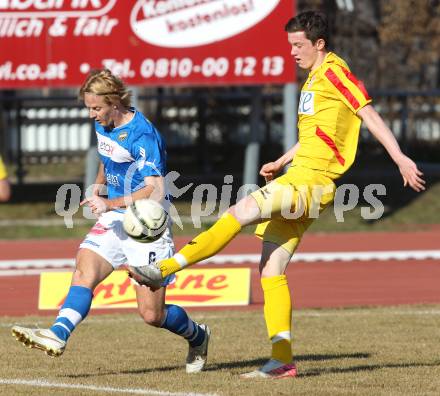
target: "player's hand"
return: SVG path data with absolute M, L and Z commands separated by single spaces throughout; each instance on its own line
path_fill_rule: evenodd
M 97 195 L 91 195 L 93 196 L 87 198 L 83 200 L 80 204 L 81 205 L 87 204 L 95 215 L 99 215 L 108 211 L 109 209 L 109 200 L 108 200 Z
M 414 190 L 418 192 L 425 190 L 425 181 L 423 178 L 423 173 L 418 169 L 416 164 L 408 157 L 403 155 L 397 162 L 398 167 L 401 174 L 403 178 L 405 187 L 408 185 Z
M 99 196 L 101 194 L 105 195 L 107 193 L 103 191 L 106 186 L 102 184 L 93 184 L 92 186 L 92 190 L 91 195 L 94 196 L 94 195 Z
M 264 164 L 261 168 L 259 174 L 265 178 L 266 182 L 269 182 L 274 179 L 274 177 L 281 171 L 282 165 L 281 167 L 275 162 L 271 162 Z

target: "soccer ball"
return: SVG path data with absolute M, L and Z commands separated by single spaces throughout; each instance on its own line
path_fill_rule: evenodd
M 150 199 L 141 199 L 136 201 L 126 208 L 123 220 L 123 227 L 126 233 L 132 238 L 137 241 L 147 243 L 152 242 L 160 238 L 167 227 L 168 219 L 168 214 L 158 202 Z

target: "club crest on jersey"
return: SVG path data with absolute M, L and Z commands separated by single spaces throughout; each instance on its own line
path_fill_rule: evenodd
M 298 114 L 314 115 L 314 99 L 315 93 L 310 91 L 301 91 L 300 99 L 299 101 Z
M 127 131 L 123 131 L 118 135 L 117 140 L 121 142 L 122 142 L 127 139 L 128 135 L 128 132 Z

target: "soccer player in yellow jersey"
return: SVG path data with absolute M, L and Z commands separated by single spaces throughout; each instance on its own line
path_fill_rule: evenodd
M 0 202 L 4 202 L 9 200 L 11 195 L 10 186 L 6 169 L 3 162 L 1 156 L 0 159 Z
M 328 37 L 328 26 L 325 15 L 309 10 L 289 20 L 285 28 L 292 55 L 299 67 L 311 71 L 302 89 L 299 106 L 299 142 L 276 161 L 263 165 L 259 173 L 266 178 L 267 185 L 246 197 L 233 206 L 208 230 L 200 234 L 171 258 L 160 262 L 158 267 L 146 272 L 144 282 L 152 284 L 167 276 L 217 253 L 246 225 L 258 223 L 256 234 L 264 240 L 260 265 L 261 282 L 264 293 L 264 315 L 272 348 L 271 358 L 260 369 L 241 375 L 245 378 L 261 377 L 266 378 L 294 377 L 297 373 L 291 350 L 291 300 L 285 270 L 303 234 L 320 212 L 333 202 L 335 190 L 334 180 L 344 174 L 354 161 L 361 121 L 382 144 L 398 167 L 405 184 L 417 191 L 425 190 L 423 176 L 413 161 L 402 153 L 392 133 L 371 105 L 371 100 L 362 83 L 350 71 L 345 61 L 327 49 Z M 275 178 L 289 162 L 291 165 L 285 175 Z

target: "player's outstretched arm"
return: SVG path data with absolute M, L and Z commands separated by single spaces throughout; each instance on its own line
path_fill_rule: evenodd
M 400 150 L 399 145 L 393 134 L 381 117 L 371 105 L 367 105 L 357 112 L 362 119 L 369 130 L 379 141 L 385 148 L 398 167 L 404 181 L 404 186 L 408 185 L 413 189 L 418 192 L 425 190 L 425 181 L 423 178 L 423 173 L 418 169 L 416 164 Z

